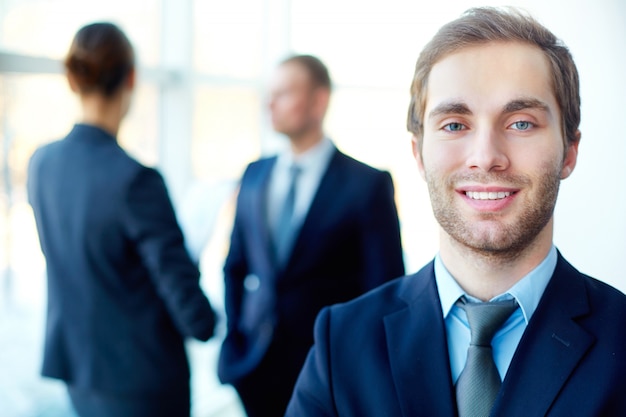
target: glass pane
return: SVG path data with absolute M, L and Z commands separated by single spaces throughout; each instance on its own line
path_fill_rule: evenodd
M 261 73 L 264 10 L 262 1 L 253 0 L 211 1 L 195 0 L 194 5 L 194 67 L 198 71 L 217 76 L 224 76 L 244 78 L 255 78 Z
M 313 2 L 306 0 L 293 0 L 291 12 L 291 45 L 296 52 L 316 54 L 327 63 L 336 84 L 379 86 L 394 86 L 408 89 L 410 84 L 417 55 L 424 44 L 441 25 L 467 8 L 466 2 L 459 0 L 440 2 L 421 2 L 402 0 L 390 0 L 385 2 L 350 0 L 339 2 L 332 0 L 321 0 Z
M 118 136 L 120 145 L 131 155 L 145 165 L 156 166 L 159 160 L 159 90 L 157 85 L 151 83 L 147 83 L 139 81 L 133 99 L 129 113 L 122 125 Z
M 28 159 L 36 147 L 44 143 L 61 137 L 71 126 L 76 115 L 77 108 L 70 95 L 65 78 L 59 75 L 15 76 L 0 75 L 0 101 L 2 105 L 0 117 L 0 139 L 2 144 L 0 197 L 2 202 L 0 216 L 0 305 L 2 312 L 0 319 L 0 367 L 3 371 L 0 375 L 0 400 L 4 413 L 9 416 L 34 415 L 49 410 L 60 412 L 68 409 L 61 384 L 55 381 L 44 380 L 38 376 L 44 332 L 46 279 L 44 259 L 40 251 L 32 212 L 27 202 L 25 186 Z
M 256 90 L 243 87 L 212 87 L 204 86 L 196 89 L 194 109 L 195 109 L 193 130 L 192 157 L 193 171 L 197 179 L 212 181 L 224 179 L 238 179 L 249 162 L 259 157 L 260 148 L 261 99 Z
M 410 138 L 405 127 L 405 116 L 409 98 L 406 92 L 388 89 L 346 88 L 338 88 L 333 94 L 326 122 L 326 130 L 340 148 L 357 158 L 379 167 L 390 169 L 396 165 L 398 156 L 404 157 L 406 153 L 410 153 Z
M 160 0 L 135 1 L 115 0 L 96 2 L 88 2 L 77 0 L 4 0 L 0 5 L 0 48 L 19 53 L 61 58 L 65 55 L 76 31 L 82 26 L 93 21 L 109 20 L 119 25 L 126 32 L 136 49 L 138 59 L 142 64 L 153 65 L 158 62 L 160 42 Z

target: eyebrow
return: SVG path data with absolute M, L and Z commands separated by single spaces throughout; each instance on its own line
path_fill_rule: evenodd
M 550 109 L 547 104 L 537 99 L 533 98 L 520 98 L 515 100 L 511 101 L 504 106 L 502 113 L 504 114 L 513 113 L 518 111 L 532 109 L 539 110 L 545 112 L 550 113 Z
M 502 114 L 512 113 L 523 110 L 534 109 L 550 113 L 550 107 L 544 102 L 534 98 L 519 98 L 509 102 L 502 108 Z M 471 115 L 472 112 L 466 103 L 459 101 L 449 101 L 438 104 L 429 114 L 429 119 L 438 116 L 454 114 L 463 115 Z
M 471 115 L 472 113 L 466 103 L 458 101 L 450 101 L 441 103 L 434 108 L 429 114 L 429 119 L 437 116 L 453 114 L 467 115 Z

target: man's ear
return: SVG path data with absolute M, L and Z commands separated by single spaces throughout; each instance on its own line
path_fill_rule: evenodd
M 425 171 L 423 163 L 422 155 L 421 150 L 421 143 L 422 139 L 412 135 L 411 141 L 413 154 L 416 160 L 419 172 L 422 178 L 425 180 Z
M 318 120 L 323 120 L 329 105 L 330 99 L 330 91 L 326 88 L 322 88 L 320 87 L 315 89 L 314 94 L 314 107 L 315 115 L 320 119 Z
M 565 154 L 562 168 L 560 178 L 565 179 L 570 176 L 574 169 L 576 165 L 578 152 L 578 148 L 581 136 L 581 133 L 578 129 L 575 134 L 575 140 L 570 143 L 568 142 Z
M 68 72 L 66 75 L 68 82 L 70 88 L 72 92 L 77 93 L 81 92 L 80 91 L 77 83 L 75 78 L 72 74 Z

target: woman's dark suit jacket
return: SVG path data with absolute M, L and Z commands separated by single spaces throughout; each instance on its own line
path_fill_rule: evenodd
M 42 249 L 46 259 L 48 280 L 48 306 L 42 375 L 63 380 L 75 388 L 114 393 L 162 393 L 188 389 L 189 370 L 183 339 L 188 336 L 207 341 L 213 334 L 215 315 L 208 300 L 199 285 L 199 271 L 186 252 L 182 235 L 162 177 L 156 170 L 143 166 L 125 153 L 118 145 L 114 137 L 97 127 L 78 124 L 66 138 L 39 148 L 30 160 L 28 183 L 29 200 L 33 208 Z

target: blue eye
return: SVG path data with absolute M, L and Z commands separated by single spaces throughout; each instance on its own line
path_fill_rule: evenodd
M 525 121 L 519 121 L 512 124 L 511 127 L 516 130 L 523 131 L 528 130 L 534 126 L 531 122 Z
M 444 125 L 444 130 L 455 132 L 464 130 L 466 128 L 462 123 L 454 122 L 455 123 L 450 123 L 445 126 Z

